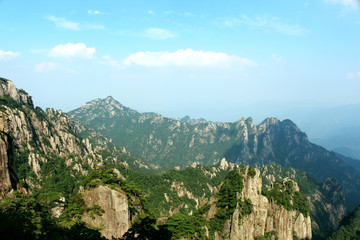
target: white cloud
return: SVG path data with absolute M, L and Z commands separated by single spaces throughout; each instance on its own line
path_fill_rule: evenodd
M 148 14 L 153 15 L 155 15 L 155 12 L 151 10 L 150 11 L 149 9 Z
M 38 64 L 34 68 L 36 72 L 48 72 L 54 70 L 58 67 L 59 67 L 59 65 L 55 63 L 51 62 L 42 62 Z
M 5 51 L 0 49 L 0 60 L 4 60 L 4 61 L 13 59 L 14 58 L 20 55 L 20 53 L 18 52 Z
M 180 49 L 174 52 L 140 52 L 129 55 L 123 62 L 123 66 L 133 66 L 160 67 L 174 66 L 179 67 L 204 67 L 208 66 L 217 67 L 227 67 L 232 65 L 236 65 L 238 67 L 247 67 L 256 66 L 257 64 L 251 60 L 228 54 L 219 52 L 201 51 L 195 51 L 191 49 Z
M 274 30 L 283 34 L 288 35 L 297 36 L 301 36 L 305 35 L 309 32 L 299 24 L 292 25 L 287 23 L 283 23 L 280 19 L 274 17 L 264 16 L 258 16 L 254 18 L 249 17 L 245 15 L 240 16 L 242 17 L 236 18 L 235 17 L 223 19 L 220 24 L 220 26 L 227 27 L 236 27 L 242 25 L 246 25 L 252 27 L 256 27 L 263 28 L 269 30 Z
M 344 6 L 345 7 L 349 8 L 356 9 L 360 8 L 360 1 L 358 0 L 324 0 L 325 3 L 336 4 L 340 4 Z
M 83 43 L 75 43 L 77 44 L 70 43 L 64 44 L 66 45 L 61 44 L 56 46 L 49 52 L 49 56 L 54 57 L 73 57 L 88 58 L 88 59 L 92 58 L 96 51 L 96 50 L 97 49 L 88 47 Z
M 66 29 L 75 30 L 80 30 L 80 24 L 76 22 L 74 22 L 67 20 L 64 18 L 60 18 L 53 16 L 49 16 L 45 18 L 55 23 L 57 27 Z
M 149 28 L 145 30 L 144 38 L 145 37 L 155 40 L 164 40 L 177 37 L 177 36 L 170 31 L 165 29 L 159 28 Z
M 70 30 L 83 30 L 90 29 L 99 30 L 105 29 L 105 27 L 103 25 L 99 24 L 93 24 L 85 23 L 81 24 L 77 22 L 70 21 L 64 18 L 60 18 L 53 16 L 49 16 L 45 18 L 55 23 L 57 27 Z
M 88 14 L 91 15 L 95 15 L 104 14 L 98 10 L 88 10 Z

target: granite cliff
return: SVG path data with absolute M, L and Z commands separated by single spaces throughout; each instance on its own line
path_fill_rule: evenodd
M 90 216 L 90 214 L 85 214 L 83 217 L 83 221 L 93 226 L 101 228 L 102 235 L 108 239 L 116 238 L 120 238 L 130 227 L 130 215 L 129 208 L 128 199 L 125 193 L 112 189 L 106 186 L 98 186 L 97 188 L 91 189 L 83 192 L 83 198 L 87 206 L 98 205 L 104 212 L 100 215 Z
M 229 239 L 233 240 L 238 239 L 252 240 L 257 239 L 277 239 L 281 240 L 304 239 L 311 239 L 312 235 L 311 218 L 309 213 L 310 209 L 309 203 L 306 197 L 299 193 L 299 189 L 295 181 L 289 178 L 266 190 L 271 194 L 267 194 L 264 192 L 260 170 L 252 167 L 243 167 L 234 165 L 232 170 L 229 171 L 224 180 L 216 189 L 212 197 L 208 198 L 199 205 L 197 210 L 186 216 L 180 212 L 172 216 L 165 222 L 165 226 L 169 226 L 173 231 L 173 235 L 174 239 Z M 174 229 L 171 228 L 175 220 L 179 225 Z M 197 228 L 197 231 L 191 231 L 190 228 Z M 279 194 L 286 197 L 279 197 Z
M 16 189 L 16 181 L 17 179 L 16 174 L 13 168 L 14 164 L 14 148 L 11 137 L 8 131 L 7 127 L 6 118 L 6 114 L 0 110 L 0 200 L 1 200 L 10 193 L 12 189 Z
M 261 236 L 277 236 L 277 239 L 281 240 L 302 239 L 312 239 L 311 221 L 310 216 L 295 210 L 289 210 L 279 204 L 272 198 L 269 199 L 262 195 L 262 180 L 259 169 L 255 169 L 256 173 L 253 177 L 249 176 L 246 171 L 247 176 L 244 182 L 244 188 L 240 195 L 240 199 L 247 199 L 253 204 L 253 211 L 242 219 L 239 217 L 241 210 L 238 203 L 229 224 L 229 239 L 234 240 L 249 240 L 256 239 Z M 292 182 L 294 185 L 292 190 L 297 192 L 299 189 L 297 185 L 293 180 L 285 179 L 283 183 L 286 184 L 287 181 Z

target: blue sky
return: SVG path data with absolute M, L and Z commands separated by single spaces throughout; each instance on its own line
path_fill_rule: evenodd
M 276 106 L 296 107 L 331 106 L 360 103 L 360 2 L 356 0 L 325 0 L 303 1 L 274 0 L 254 1 L 204 1 L 200 0 L 128 1 L 111 0 L 97 1 L 58 1 L 0 0 L 0 75 L 13 81 L 17 87 L 25 89 L 33 96 L 36 105 L 69 111 L 95 98 L 103 98 L 110 95 L 125 105 L 140 111 L 154 111 L 173 118 L 187 115 L 197 118 L 203 117 L 215 121 L 234 121 L 244 116 L 257 115 L 258 106 L 272 106 L 272 112 L 266 113 L 277 116 Z

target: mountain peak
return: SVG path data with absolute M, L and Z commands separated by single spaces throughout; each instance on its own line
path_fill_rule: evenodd
M 118 107 L 124 108 L 125 106 L 123 105 L 112 97 L 113 96 L 109 96 L 104 99 L 102 101 L 106 104 Z
M 99 98 L 95 99 L 82 105 L 81 107 L 68 113 L 72 116 L 77 115 L 78 119 L 85 118 L 93 119 L 99 117 L 103 119 L 109 118 L 110 119 L 115 117 L 124 116 L 135 118 L 138 117 L 139 113 L 123 105 L 112 97 L 113 96 L 109 96 L 103 99 Z
M 189 116 L 187 115 L 179 120 L 182 122 L 187 123 L 193 125 L 195 125 L 199 123 L 205 123 L 207 122 L 204 118 L 194 119 L 193 119 Z
M 28 93 L 21 89 L 17 89 L 13 83 L 13 82 L 4 78 L 0 78 L 0 97 L 2 98 L 9 97 L 16 101 L 18 104 L 23 105 L 23 104 L 32 106 L 33 108 L 34 106 L 31 96 Z

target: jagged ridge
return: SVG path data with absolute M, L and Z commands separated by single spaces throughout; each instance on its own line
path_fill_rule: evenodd
M 203 122 L 192 124 L 169 118 L 164 117 L 159 114 L 142 114 L 123 106 L 111 97 L 104 99 L 96 99 L 69 113 L 73 118 L 113 139 L 114 144 L 127 147 L 134 155 L 155 164 L 164 169 L 168 169 L 177 166 L 185 167 L 195 161 L 207 165 L 213 165 L 224 156 L 230 162 L 239 164 L 252 165 L 260 167 L 270 163 L 277 163 L 286 168 L 291 167 L 308 172 L 317 182 L 324 182 L 328 177 L 337 179 L 345 191 L 346 202 L 349 209 L 355 208 L 360 202 L 360 190 L 356 187 L 360 185 L 360 172 L 345 163 L 336 154 L 309 142 L 307 136 L 290 120 L 281 121 L 274 118 L 268 118 L 258 125 L 254 125 L 251 118 L 243 119 L 233 123 L 223 123 Z

